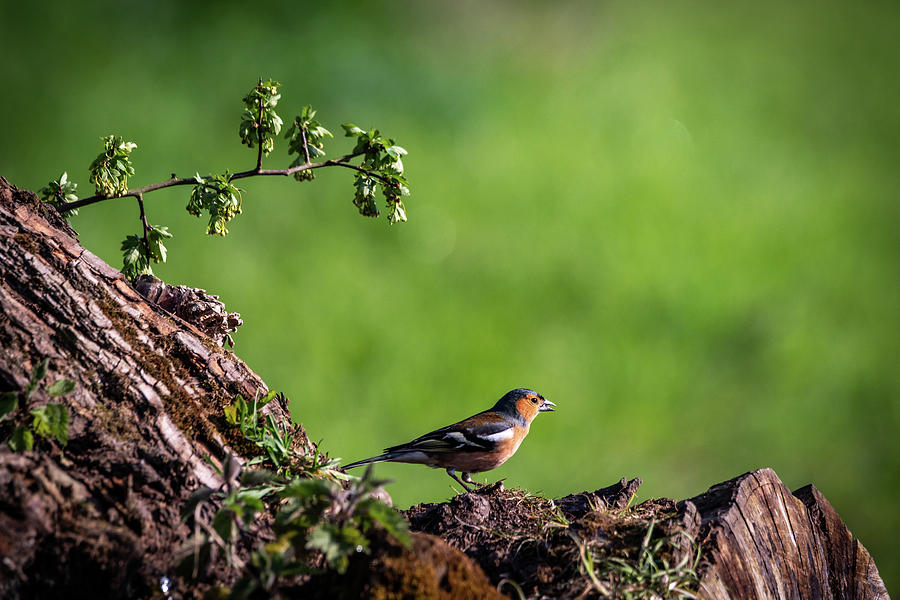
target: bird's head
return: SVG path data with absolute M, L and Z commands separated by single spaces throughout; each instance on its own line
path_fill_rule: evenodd
M 536 417 L 539 412 L 553 411 L 556 405 L 533 390 L 521 388 L 512 390 L 504 395 L 497 403 L 492 410 L 512 416 L 521 416 L 528 424 Z

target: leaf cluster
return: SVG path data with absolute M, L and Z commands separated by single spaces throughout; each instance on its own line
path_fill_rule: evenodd
M 395 144 L 394 140 L 383 137 L 377 129 L 365 130 L 351 123 L 342 124 L 347 137 L 356 137 L 357 141 L 353 152 L 363 155 L 362 166 L 367 172 L 358 172 L 355 177 L 355 191 L 354 204 L 363 216 L 377 217 L 379 212 L 376 202 L 376 195 L 380 184 L 385 200 L 389 223 L 405 222 L 407 218 L 405 208 L 400 197 L 409 195 L 408 181 L 404 178 L 404 168 L 402 158 L 408 153 L 405 149 Z
M 67 172 L 63 172 L 57 180 L 52 180 L 44 187 L 40 189 L 39 194 L 42 199 L 50 204 L 59 208 L 61 204 L 68 202 L 75 202 L 78 198 L 75 193 L 77 189 L 77 183 L 68 181 L 68 177 Z M 60 215 L 67 219 L 78 214 L 78 209 L 74 209 L 68 210 L 60 209 Z
M 47 374 L 49 359 L 45 358 L 34 367 L 28 384 L 19 392 L 10 391 L 0 394 L 0 423 L 7 420 L 13 421 L 16 425 L 6 442 L 15 453 L 32 450 L 34 446 L 34 433 L 45 439 L 55 439 L 62 447 L 68 443 L 69 411 L 63 403 L 50 403 L 27 410 L 31 397 Z M 59 379 L 47 387 L 46 391 L 50 397 L 59 397 L 70 393 L 75 387 L 74 382 L 66 379 Z M 26 423 L 30 415 L 31 423 Z
M 244 399 L 241 395 L 237 395 L 234 402 L 224 408 L 226 420 L 230 425 L 239 427 L 244 438 L 254 443 L 266 453 L 265 457 L 257 457 L 251 460 L 248 465 L 263 463 L 267 459 L 276 470 L 281 471 L 289 469 L 292 460 L 297 453 L 292 449 L 292 436 L 286 425 L 279 426 L 272 414 L 264 416 L 259 412 L 261 408 L 276 397 L 277 393 L 273 390 L 262 397 L 255 396 L 251 403 Z
M 298 476 L 324 478 L 335 480 L 348 480 L 350 476 L 337 469 L 338 460 L 330 459 L 320 462 L 319 453 L 315 452 L 310 456 L 297 451 L 293 446 L 293 434 L 285 423 L 280 426 L 272 414 L 262 415 L 261 408 L 276 398 L 284 400 L 284 396 L 272 390 L 260 398 L 258 393 L 250 402 L 238 394 L 233 402 L 224 408 L 225 419 L 228 424 L 239 428 L 242 436 L 253 443 L 264 453 L 249 460 L 247 466 L 263 465 L 274 470 L 278 475 L 289 479 Z
M 300 114 L 294 120 L 292 124 L 288 129 L 285 136 L 289 143 L 288 154 L 298 154 L 290 166 L 294 167 L 309 164 L 312 160 L 325 156 L 324 143 L 324 137 L 334 138 L 332 133 L 321 125 L 315 118 L 316 112 L 310 105 L 306 105 L 301 110 Z M 310 181 L 315 177 L 312 168 L 302 171 L 294 172 L 294 178 L 298 181 Z
M 242 100 L 244 107 L 241 118 L 239 133 L 242 143 L 251 148 L 260 145 L 264 155 L 270 154 L 274 148 L 274 138 L 280 133 L 283 122 L 274 110 L 281 96 L 277 91 L 281 84 L 277 81 L 269 80 L 264 82 L 260 80 Z
M 137 145 L 132 142 L 126 142 L 122 137 L 110 135 L 100 139 L 104 142 L 104 151 L 100 153 L 90 166 L 90 182 L 95 186 L 97 194 L 104 197 L 112 197 L 127 193 L 128 189 L 127 182 L 129 176 L 133 176 L 135 172 L 129 155 Z
M 146 238 L 139 235 L 128 235 L 122 243 L 121 248 L 123 255 L 123 264 L 122 273 L 132 280 L 140 274 L 152 274 L 151 261 L 155 263 L 166 262 L 167 249 L 163 242 L 164 239 L 169 239 L 173 237 L 167 227 L 157 226 L 150 226 L 145 230 Z
M 208 213 L 208 221 L 206 233 L 224 236 L 229 232 L 226 226 L 236 215 L 241 213 L 242 199 L 242 190 L 231 183 L 231 175 L 227 172 L 220 175 L 214 175 L 204 178 L 197 173 L 194 178 L 197 184 L 192 191 L 186 209 L 192 215 L 201 217 L 204 210 Z
M 353 554 L 370 551 L 372 533 L 381 530 L 408 546 L 410 542 L 406 521 L 399 513 L 373 496 L 385 482 L 373 479 L 371 468 L 359 479 L 335 470 L 339 459 L 320 458 L 317 445 L 310 458 L 293 451 L 287 427 L 279 424 L 271 415 L 261 416 L 260 409 L 275 398 L 285 400 L 283 395 L 270 392 L 249 402 L 240 395 L 224 409 L 225 420 L 266 453 L 247 462 L 246 467 L 263 464 L 270 468 L 242 468 L 236 458 L 229 454 L 221 468 L 211 462 L 225 482 L 218 490 L 203 486 L 192 494 L 181 513 L 184 520 L 193 520 L 195 534 L 188 562 L 195 577 L 222 555 L 228 563 L 242 568 L 242 576 L 228 593 L 230 598 L 241 599 L 260 594 L 277 595 L 278 584 L 295 575 L 314 572 L 315 557 L 320 557 L 329 568 L 344 573 Z M 236 548 L 241 536 L 264 513 L 272 515 L 275 540 L 253 549 L 248 563 L 240 559 Z
M 274 529 L 279 540 L 290 542 L 294 555 L 299 555 L 304 550 L 314 550 L 322 553 L 328 565 L 340 573 L 345 571 L 353 554 L 363 552 L 368 553 L 370 549 L 370 532 L 379 527 L 405 545 L 411 544 L 406 522 L 401 514 L 374 497 L 371 493 L 387 482 L 373 479 L 371 466 L 360 479 L 352 481 L 347 487 L 340 487 L 334 481 L 311 479 L 292 481 L 279 495 L 285 502 L 276 515 Z
M 263 592 L 270 597 L 277 594 L 278 584 L 295 575 L 314 572 L 315 556 L 321 556 L 327 567 L 343 574 L 352 555 L 370 550 L 372 534 L 380 529 L 407 546 L 411 543 L 406 522 L 401 514 L 374 497 L 373 493 L 386 482 L 373 480 L 370 468 L 364 476 L 343 487 L 333 480 L 307 477 L 286 478 L 275 472 L 263 469 L 246 469 L 236 479 L 227 465 L 226 472 L 221 472 L 226 482 L 225 489 L 200 488 L 191 495 L 182 512 L 184 520 L 193 520 L 195 531 L 191 556 L 194 574 L 209 566 L 216 556 L 222 555 L 229 564 L 241 567 L 242 575 L 230 591 L 228 598 L 241 599 Z M 274 540 L 253 550 L 248 563 L 240 560 L 236 548 L 242 534 L 261 514 L 274 512 Z M 208 522 L 202 517 L 205 507 L 214 511 Z M 237 464 L 229 457 L 225 465 Z

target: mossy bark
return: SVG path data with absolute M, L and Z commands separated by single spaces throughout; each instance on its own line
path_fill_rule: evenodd
M 65 447 L 39 439 L 34 451 L 16 456 L 3 442 L 0 452 L 0 598 L 52 596 L 53 589 L 105 598 L 150 596 L 159 578 L 169 574 L 173 557 L 190 535 L 179 516 L 184 501 L 199 484 L 217 487 L 222 481 L 205 457 L 221 462 L 229 452 L 245 457 L 252 452 L 224 421 L 222 408 L 240 394 L 248 397 L 268 391 L 265 383 L 234 354 L 211 343 L 199 330 L 141 297 L 119 272 L 82 247 L 65 221 L 30 193 L 0 182 L 0 392 L 22 390 L 28 383 L 33 366 L 49 357 L 48 382 L 62 377 L 76 382 L 74 391 L 61 399 L 70 413 L 69 442 Z M 289 419 L 286 406 L 275 400 L 264 408 L 281 420 Z M 300 427 L 294 441 L 305 453 L 315 451 Z M 40 388 L 29 401 L 36 406 L 50 401 Z M 8 439 L 10 420 L 0 425 L 2 440 Z

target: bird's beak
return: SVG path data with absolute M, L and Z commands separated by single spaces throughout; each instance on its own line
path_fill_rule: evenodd
M 544 401 L 539 409 L 539 412 L 543 412 L 554 411 L 556 406 L 555 403 L 548 400 L 544 400 Z

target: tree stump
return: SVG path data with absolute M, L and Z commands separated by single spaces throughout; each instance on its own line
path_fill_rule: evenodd
M 862 544 L 853 537 L 832 506 L 813 485 L 808 485 L 791 494 L 772 469 L 761 469 L 712 487 L 706 493 L 679 504 L 690 531 L 702 540 L 705 566 L 700 587 L 704 598 L 724 599 L 729 598 L 761 599 L 795 598 L 882 600 L 889 597 L 872 558 Z

